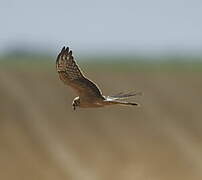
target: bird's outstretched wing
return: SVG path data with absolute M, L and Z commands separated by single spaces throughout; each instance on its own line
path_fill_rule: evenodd
M 124 99 L 134 96 L 138 95 L 142 95 L 142 92 L 132 92 L 126 93 L 120 92 L 120 93 L 110 96 L 107 97 L 107 99 L 115 100 Z
M 72 87 L 80 97 L 81 98 L 102 98 L 103 100 L 103 97 L 100 90 L 98 88 L 94 83 L 86 78 L 81 71 L 73 57 L 72 52 L 67 46 L 67 48 L 63 47 L 57 58 L 56 63 L 56 68 L 60 78 L 64 83 Z

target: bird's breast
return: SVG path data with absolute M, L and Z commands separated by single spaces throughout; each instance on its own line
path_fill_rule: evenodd
M 83 101 L 80 102 L 80 107 L 84 108 L 87 107 L 103 107 L 104 105 L 104 103 L 97 101 L 92 102 L 86 101 L 81 102 Z

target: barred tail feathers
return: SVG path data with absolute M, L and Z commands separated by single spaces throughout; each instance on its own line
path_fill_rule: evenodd
M 139 104 L 134 102 L 130 102 L 120 101 L 110 100 L 106 100 L 107 104 L 110 105 L 116 104 L 119 105 L 134 106 L 139 106 Z

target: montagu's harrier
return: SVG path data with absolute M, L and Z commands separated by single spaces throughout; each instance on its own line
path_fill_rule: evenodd
M 103 96 L 100 90 L 95 83 L 94 83 L 85 77 L 81 71 L 73 57 L 72 52 L 67 46 L 67 48 L 63 47 L 57 58 L 56 63 L 56 68 L 59 75 L 59 78 L 67 85 L 68 85 L 74 89 L 79 96 L 74 99 L 72 105 L 74 110 L 78 107 L 86 108 L 91 107 L 103 107 L 105 106 L 117 104 L 122 105 L 137 106 L 139 104 L 130 102 L 122 101 L 121 100 L 129 97 L 137 95 L 138 94 L 133 92 L 131 93 L 121 93 L 111 96 L 106 96 L 108 97 Z

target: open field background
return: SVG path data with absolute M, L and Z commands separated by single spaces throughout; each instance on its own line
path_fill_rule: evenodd
M 104 94 L 109 95 L 117 93 L 124 90 L 128 91 L 133 90 L 141 91 L 145 94 L 134 99 L 142 105 L 138 108 L 131 108 L 118 106 L 100 109 L 78 109 L 75 113 L 71 106 L 72 100 L 75 96 L 74 92 L 59 81 L 53 61 L 27 60 L 22 61 L 0 61 L 0 179 L 7 180 L 108 180 L 202 180 L 202 174 L 202 67 L 200 63 L 189 61 L 190 62 L 155 64 L 145 63 L 141 64 L 128 61 L 116 63 L 106 61 L 98 63 L 83 62 L 81 66 L 86 75 L 100 86 Z

